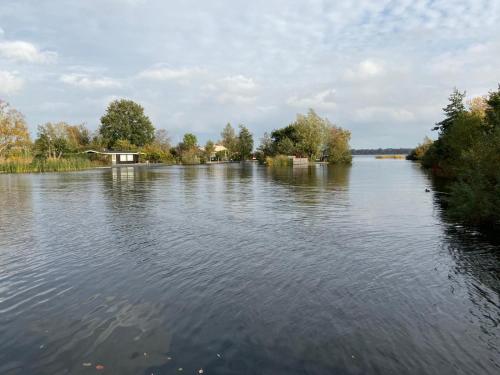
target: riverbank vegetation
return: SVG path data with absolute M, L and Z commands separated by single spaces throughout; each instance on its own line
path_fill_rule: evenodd
M 444 108 L 445 118 L 433 128 L 440 133 L 438 139 L 433 142 L 426 141 L 412 152 L 416 159 L 421 161 L 423 167 L 430 170 L 434 176 L 449 180 L 450 195 L 447 201 L 449 212 L 452 216 L 473 224 L 500 226 L 500 85 L 498 90 L 491 92 L 486 96 L 472 99 L 467 106 L 464 104 L 465 92 L 455 91 L 451 94 L 448 105 Z
M 270 136 L 266 134 L 255 154 L 253 135 L 246 126 L 239 124 L 237 131 L 229 122 L 221 131 L 221 138 L 216 142 L 208 140 L 204 146 L 199 145 L 197 135 L 187 132 L 180 143 L 173 146 L 165 129 L 156 129 L 140 104 L 130 100 L 121 99 L 112 101 L 101 118 L 99 128 L 93 132 L 87 128 L 85 124 L 69 124 L 65 122 L 49 122 L 38 126 L 36 138 L 32 141 L 23 115 L 5 103 L 0 104 L 0 171 L 9 173 L 77 170 L 110 164 L 109 156 L 101 153 L 107 151 L 131 151 L 139 153 L 141 162 L 191 165 L 196 164 L 218 162 L 243 161 L 257 157 L 261 162 L 271 165 L 286 165 L 290 163 L 289 157 L 308 158 L 311 162 L 322 161 L 333 163 L 351 163 L 350 132 L 331 123 L 328 119 L 322 118 L 311 109 L 306 115 L 299 114 L 294 122 L 285 127 L 274 130 Z M 90 149 L 95 152 L 87 153 Z
M 306 115 L 299 114 L 294 122 L 283 128 L 276 129 L 270 135 L 265 133 L 257 152 L 257 159 L 270 165 L 282 165 L 289 162 L 287 156 L 293 156 L 301 158 L 307 158 L 311 161 L 319 160 L 334 163 L 352 163 L 352 157 L 349 144 L 351 135 L 349 131 L 343 129 L 333 124 L 327 118 L 322 118 L 311 109 Z
M 5 102 L 0 102 L 0 172 L 13 173 L 59 171 L 73 171 L 111 164 L 108 156 L 97 153 L 88 154 L 84 151 L 92 150 L 100 152 L 109 151 L 127 151 L 140 152 L 140 162 L 178 164 L 196 164 L 214 161 L 239 161 L 251 158 L 253 150 L 253 136 L 244 125 L 240 125 L 238 135 L 231 125 L 227 124 L 221 134 L 222 139 L 216 144 L 209 140 L 205 147 L 199 147 L 195 134 L 187 133 L 177 146 L 172 146 L 166 130 L 155 128 L 140 105 L 130 100 L 116 100 L 110 103 L 101 119 L 100 127 L 93 133 L 83 124 L 73 125 L 63 122 L 49 122 L 38 126 L 36 138 L 32 142 L 24 116 Z

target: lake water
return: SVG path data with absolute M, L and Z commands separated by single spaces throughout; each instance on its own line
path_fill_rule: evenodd
M 71 173 L 32 175 L 0 175 L 0 374 L 196 374 L 201 367 L 208 374 L 500 374 L 500 246 L 498 242 L 446 220 L 435 193 L 424 192 L 430 181 L 417 165 L 403 160 L 377 160 L 372 157 L 356 157 L 352 167 L 326 167 L 270 169 L 253 163 L 187 167 L 164 167 L 105 169 Z

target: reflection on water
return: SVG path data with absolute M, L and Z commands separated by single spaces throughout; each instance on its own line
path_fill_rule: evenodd
M 433 194 L 424 192 L 430 181 L 414 163 L 358 157 L 352 166 L 319 166 L 300 168 L 265 168 L 252 163 L 181 167 L 125 167 L 73 173 L 34 175 L 0 175 L 0 374 L 89 374 L 97 364 L 105 366 L 105 372 L 120 374 L 175 374 L 181 366 L 187 374 L 203 368 L 207 374 L 495 374 L 499 372 L 500 243 L 447 220 Z

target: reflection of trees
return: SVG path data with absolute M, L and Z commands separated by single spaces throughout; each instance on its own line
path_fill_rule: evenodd
M 278 183 L 293 186 L 307 186 L 325 189 L 335 189 L 342 190 L 348 187 L 351 166 L 347 165 L 314 165 L 316 166 L 297 167 L 267 168 L 266 171 L 267 175 Z
M 347 203 L 347 190 L 349 182 L 351 167 L 347 165 L 314 165 L 316 166 L 300 167 L 266 168 L 265 172 L 267 177 L 280 185 L 285 187 L 291 193 L 291 197 L 297 202 L 313 206 L 324 204 L 328 205 L 341 203 L 342 202 Z
M 493 350 L 500 354 L 498 343 L 500 339 L 498 328 L 500 324 L 500 239 L 498 233 L 481 233 L 456 225 L 450 225 L 446 230 L 447 248 L 454 262 L 449 271 L 449 280 L 459 280 L 456 276 L 463 276 L 466 293 L 473 306 L 470 310 L 471 318 L 478 322 L 484 335 L 483 338 Z
M 24 237 L 29 239 L 32 235 L 32 226 L 34 202 L 33 201 L 33 189 L 32 185 L 33 179 L 33 175 L 0 175 L 0 244 L 3 242 L 2 239 L 16 238 L 20 240 Z
M 482 229 L 464 226 L 450 218 L 447 212 L 448 181 L 440 179 L 430 178 L 435 192 L 434 199 L 435 203 L 440 209 L 440 217 L 446 225 L 444 243 L 453 261 L 449 271 L 449 278 L 458 282 L 463 278 L 467 295 L 474 307 L 470 312 L 474 320 L 478 321 L 489 342 L 498 341 L 497 328 L 500 324 L 500 233 Z M 497 352 L 500 348 L 494 345 L 493 347 Z
M 127 239 L 130 239 L 129 243 L 136 241 L 147 233 L 148 229 L 155 225 L 155 210 L 157 206 L 153 200 L 158 199 L 158 189 L 154 185 L 159 176 L 154 170 L 154 168 L 142 167 L 118 167 L 101 174 L 103 187 L 103 199 L 107 208 L 105 212 L 108 224 L 111 228 L 110 232 L 112 236 L 116 236 L 116 241 L 126 243 Z

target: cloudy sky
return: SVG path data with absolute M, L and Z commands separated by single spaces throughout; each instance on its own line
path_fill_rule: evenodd
M 96 129 L 108 103 L 115 98 L 129 98 L 141 103 L 157 128 L 166 128 L 175 142 L 186 132 L 195 132 L 202 143 L 210 138 L 216 140 L 226 122 L 246 124 L 258 139 L 266 131 L 286 125 L 309 108 L 352 131 L 352 147 L 389 147 L 412 146 L 431 133 L 430 128 L 437 121 L 453 87 L 464 88 L 471 97 L 496 88 L 500 78 L 500 0 L 338 0 L 334 1 L 252 0 L 177 0 L 0 0 L 0 96 L 25 114 L 33 135 L 38 124 L 50 121 L 84 122 L 92 129 Z

